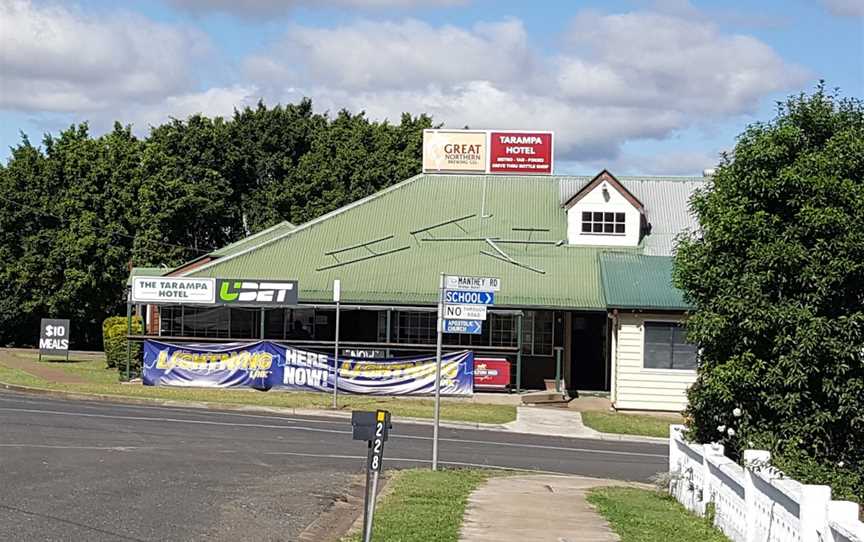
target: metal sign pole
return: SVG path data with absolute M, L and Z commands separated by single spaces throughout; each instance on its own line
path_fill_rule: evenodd
M 435 390 L 434 411 L 433 436 L 432 470 L 436 472 L 438 465 L 439 422 L 440 420 L 440 393 L 442 354 L 443 320 L 443 294 L 445 278 L 445 274 L 441 272 L 439 280 L 437 319 L 436 365 L 434 389 Z
M 368 517 L 368 521 L 366 525 L 366 530 L 364 536 L 364 542 L 371 542 L 372 538 L 372 530 L 375 507 L 379 475 L 379 471 L 375 470 L 372 474 L 371 496 L 369 504 Z
M 372 460 L 372 441 L 368 441 L 367 462 L 367 467 L 365 475 L 364 507 L 363 508 L 363 528 L 362 532 L 365 538 L 367 531 L 367 527 L 370 523 L 369 518 L 370 494 L 370 480 L 371 472 L 368 467 Z
M 128 382 L 131 378 L 130 372 L 131 358 L 131 342 L 128 337 L 132 333 L 131 292 L 131 288 L 127 288 L 127 336 L 126 341 L 127 351 L 125 373 L 125 380 Z
M 339 368 L 338 362 L 339 358 L 340 315 L 341 287 L 341 281 L 337 278 L 333 283 L 333 299 L 336 303 L 336 317 L 335 330 L 334 353 L 333 390 L 333 409 L 338 409 L 338 390 Z

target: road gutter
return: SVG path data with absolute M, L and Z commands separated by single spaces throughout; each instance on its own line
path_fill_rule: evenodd
M 351 411 L 322 410 L 305 408 L 273 407 L 241 404 L 129 397 L 121 395 L 99 394 L 49 389 L 0 382 L 0 389 L 67 399 L 95 402 L 109 402 L 148 406 L 158 406 L 178 408 L 189 408 L 203 410 L 319 417 L 326 417 L 350 421 Z M 454 429 L 468 429 L 505 432 L 506 433 L 606 441 L 642 442 L 651 443 L 666 443 L 669 439 L 656 437 L 603 433 L 588 435 L 571 436 L 555 434 L 517 432 L 505 424 L 495 424 L 476 422 L 452 421 L 442 421 L 439 426 Z M 409 417 L 403 417 L 397 420 L 401 423 L 430 426 L 434 423 L 432 419 Z

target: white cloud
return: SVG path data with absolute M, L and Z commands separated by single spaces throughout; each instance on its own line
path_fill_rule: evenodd
M 207 40 L 198 32 L 157 23 L 137 15 L 121 14 L 99 17 L 71 10 L 59 5 L 35 5 L 25 0 L 0 3 L 0 94 L 0 108 L 30 111 L 76 112 L 101 110 L 121 104 L 153 102 L 190 88 L 190 68 L 193 58 L 207 49 Z
M 860 17 L 864 17 L 864 0 L 822 0 L 822 2 L 831 13 L 837 16 Z
M 469 29 L 446 25 L 437 28 L 423 22 L 409 19 L 401 22 L 381 22 L 359 21 L 350 25 L 332 28 L 312 28 L 295 25 L 289 28 L 284 39 L 271 54 L 270 64 L 281 64 L 287 72 L 289 65 L 293 75 L 344 90 L 394 89 L 421 88 L 427 85 L 452 85 L 474 80 L 515 80 L 531 70 L 531 55 L 525 30 L 521 22 L 516 20 L 493 23 L 480 23 Z M 249 61 L 259 65 L 265 62 L 261 56 L 255 56 Z
M 297 7 L 311 7 L 315 8 L 328 7 L 366 9 L 385 9 L 389 8 L 406 9 L 430 6 L 436 6 L 445 7 L 466 4 L 469 0 L 169 0 L 170 3 L 181 9 L 201 14 L 215 12 L 227 13 L 244 17 L 258 17 L 283 14 Z
M 256 86 L 236 85 L 228 87 L 215 87 L 199 92 L 190 92 L 171 96 L 155 104 L 144 104 L 132 107 L 124 112 L 122 122 L 134 124 L 138 132 L 143 132 L 151 126 L 156 126 L 168 121 L 172 118 L 184 119 L 195 114 L 201 114 L 211 117 L 219 116 L 227 118 L 233 115 L 234 108 L 240 109 L 246 106 L 252 106 L 262 97 Z M 112 118 L 102 115 L 96 120 L 103 124 L 113 122 Z
M 753 37 L 742 35 L 726 35 L 709 22 L 653 13 L 633 13 L 606 15 L 585 13 L 576 18 L 570 30 L 572 49 L 559 57 L 558 84 L 567 97 L 584 103 L 609 104 L 671 109 L 689 114 L 738 114 L 752 111 L 763 96 L 803 81 L 806 75 L 803 69 L 787 64 L 770 47 Z
M 401 112 L 426 112 L 450 127 L 533 129 L 555 129 L 558 157 L 571 160 L 615 159 L 623 142 L 641 139 L 664 139 L 683 129 L 703 125 L 754 111 L 767 95 L 799 86 L 807 76 L 804 69 L 786 62 L 764 43 L 750 36 L 724 33 L 709 21 L 648 12 L 607 15 L 585 12 L 576 17 L 567 35 L 578 37 L 569 41 L 556 53 L 543 52 L 529 37 L 519 20 L 478 24 L 470 29 L 432 25 L 414 20 L 383 22 L 362 21 L 328 28 L 291 27 L 272 51 L 260 53 L 246 61 L 247 75 L 267 89 L 267 94 L 287 101 L 310 95 L 319 108 L 364 110 L 373 118 L 397 120 Z

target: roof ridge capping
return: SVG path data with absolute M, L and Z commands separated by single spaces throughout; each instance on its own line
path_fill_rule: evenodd
M 561 206 L 568 210 L 602 182 L 608 182 L 638 210 L 644 213 L 644 204 L 637 198 L 613 175 L 605 168 L 595 176 L 586 185 L 582 187 L 574 194 Z
M 400 182 L 378 191 L 365 197 L 305 222 L 297 227 L 266 241 L 225 257 L 216 259 L 204 265 L 189 270 L 178 276 L 182 277 L 187 276 L 192 273 L 197 273 L 205 270 L 217 265 L 266 246 L 323 222 L 332 217 L 374 200 L 387 194 L 402 188 L 414 182 L 425 174 L 420 173 Z

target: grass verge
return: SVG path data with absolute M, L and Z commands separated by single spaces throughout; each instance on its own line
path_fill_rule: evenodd
M 457 542 L 468 498 L 472 491 L 494 473 L 490 471 L 474 470 L 442 470 L 441 471 L 419 470 L 392 471 L 392 479 L 385 495 L 377 503 L 373 527 L 373 540 L 381 540 L 405 542 Z M 356 542 L 362 539 L 359 532 L 343 539 L 343 542 Z
M 162 400 L 208 402 L 273 407 L 315 409 L 329 409 L 333 399 L 328 393 L 290 392 L 189 388 L 152 387 L 139 384 L 119 384 L 117 369 L 105 369 L 103 358 L 80 357 L 69 363 L 52 361 L 43 363 L 54 368 L 59 368 L 88 382 L 77 384 L 60 383 L 42 379 L 23 370 L 3 366 L 3 357 L 15 356 L 35 363 L 35 359 L 27 353 L 5 351 L 0 354 L 0 379 L 3 383 L 74 392 L 110 395 L 120 397 L 148 398 Z M 410 399 L 349 395 L 341 395 L 339 399 L 340 409 L 347 411 L 358 409 L 374 410 L 379 408 L 388 410 L 396 417 L 432 418 L 434 406 L 433 399 Z M 515 420 L 517 410 L 511 405 L 495 405 L 447 401 L 441 401 L 441 416 L 443 420 L 499 424 Z
M 728 542 L 727 538 L 704 519 L 693 515 L 670 496 L 650 490 L 631 488 L 605 487 L 592 489 L 588 494 L 587 498 L 609 522 L 612 528 L 621 538 L 621 542 L 665 542 L 671 540 L 678 542 Z
M 678 424 L 683 423 L 683 418 L 679 415 L 645 415 L 598 411 L 583 411 L 581 414 L 584 425 L 601 432 L 634 435 L 661 437 L 669 437 L 669 424 Z

